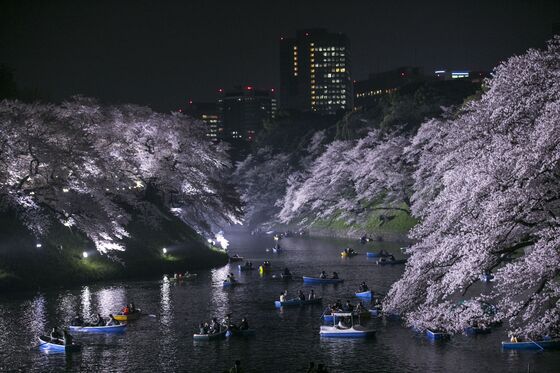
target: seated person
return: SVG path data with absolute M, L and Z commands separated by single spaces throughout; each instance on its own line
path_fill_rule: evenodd
M 291 274 L 290 270 L 286 267 L 283 272 L 283 275 L 286 276 L 290 276 Z
M 200 321 L 199 328 L 199 334 L 206 334 L 208 333 L 208 329 L 206 327 L 205 323 L 201 322 Z
M 58 329 L 57 327 L 54 327 L 51 332 L 50 334 L 51 342 L 53 343 L 57 343 L 61 340 L 62 336 L 62 335 Z
M 247 330 L 249 329 L 249 325 L 247 319 L 244 317 L 243 317 L 239 326 L 239 329 L 242 330 Z
M 76 315 L 78 316 L 75 316 L 72 322 L 72 324 L 78 326 L 82 326 L 84 325 L 84 321 L 82 317 L 80 315 Z
M 305 296 L 302 290 L 299 290 L 298 295 L 299 300 L 303 300 L 301 301 L 305 300 Z
M 365 292 L 369 290 L 369 289 L 366 283 L 364 282 L 363 281 L 360 285 L 359 290 L 361 292 Z
M 280 297 L 279 298 L 280 302 L 284 302 L 286 301 L 286 297 L 287 291 L 280 293 Z
M 315 294 L 313 289 L 311 289 L 308 297 L 308 300 L 314 300 L 315 298 Z
M 64 329 L 63 332 L 63 338 L 62 338 L 64 346 L 65 345 L 72 345 L 73 339 L 74 338 L 70 335 L 66 329 Z
M 339 277 L 337 272 L 333 272 L 332 279 L 338 279 Z
M 103 317 L 99 314 L 101 313 L 97 313 L 96 317 L 94 321 L 93 326 L 100 326 L 105 325 L 105 321 Z
M 122 314 L 124 315 L 128 315 L 130 312 L 130 307 L 129 309 L 128 305 L 124 307 L 123 307 L 121 311 Z
M 325 271 L 322 271 L 320 277 L 322 279 L 326 279 L 327 277 L 327 275 Z

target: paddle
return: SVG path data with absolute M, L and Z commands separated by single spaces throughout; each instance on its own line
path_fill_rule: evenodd
M 529 341 L 536 345 L 543 351 L 544 351 L 544 348 L 540 345 L 534 341 L 532 339 L 528 338 Z

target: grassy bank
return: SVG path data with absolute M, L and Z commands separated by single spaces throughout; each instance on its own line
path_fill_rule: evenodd
M 366 217 L 354 222 L 349 223 L 338 214 L 328 219 L 321 219 L 316 221 L 309 229 L 310 235 L 326 236 L 349 237 L 356 238 L 366 233 L 375 237 L 380 237 L 390 239 L 401 239 L 406 237 L 411 228 L 415 226 L 417 222 L 408 212 L 400 209 L 387 210 L 374 208 L 368 213 Z
M 111 258 L 96 251 L 93 243 L 82 234 L 60 224 L 55 224 L 50 227 L 48 234 L 39 241 L 26 229 L 22 226 L 14 214 L 8 213 L 0 216 L 0 289 L 4 290 L 24 288 L 35 288 L 70 285 L 102 280 L 143 277 L 224 265 L 227 261 L 227 256 L 223 251 L 209 247 L 197 233 L 171 214 L 160 211 L 161 223 L 159 229 L 145 223 L 138 217 L 133 218 L 127 228 L 131 235 L 125 241 L 126 251 L 113 253 Z M 83 258 L 83 252 L 87 252 L 89 257 Z M 167 255 L 162 252 L 164 246 L 167 250 Z

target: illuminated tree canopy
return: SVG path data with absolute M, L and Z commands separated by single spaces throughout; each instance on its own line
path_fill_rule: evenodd
M 214 226 L 237 220 L 240 215 L 238 199 L 234 189 L 226 181 L 230 166 L 229 159 L 223 147 L 212 145 L 206 138 L 201 125 L 179 114 L 159 114 L 147 108 L 132 105 L 110 106 L 101 105 L 94 100 L 77 97 L 60 105 L 30 104 L 4 100 L 0 104 L 0 208 L 15 210 L 22 221 L 38 236 L 45 234 L 51 222 L 55 219 L 86 234 L 101 252 L 124 249 L 120 239 L 127 236 L 126 225 L 130 218 L 130 210 L 142 211 L 142 217 L 156 227 L 160 220 L 153 199 L 147 198 L 147 194 L 157 195 L 159 203 L 170 210 L 200 232 L 210 232 Z

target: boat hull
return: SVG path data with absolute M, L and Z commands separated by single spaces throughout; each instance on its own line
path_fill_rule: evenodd
M 82 346 L 74 344 L 70 345 L 65 345 L 54 343 L 50 343 L 51 338 L 47 336 L 40 336 L 38 338 L 41 344 L 38 346 L 42 349 L 50 351 L 61 352 L 71 352 L 78 351 L 82 348 L 80 347 Z
M 442 332 L 438 332 L 434 331 L 428 329 L 427 331 L 426 329 L 426 336 L 431 340 L 442 340 L 450 338 L 450 335 L 446 333 Z
M 293 299 L 282 302 L 278 301 L 275 301 L 275 306 L 276 308 L 287 307 L 293 307 L 309 305 L 317 304 L 321 304 L 322 302 L 322 298 L 316 298 L 312 300 L 305 300 Z
M 303 276 L 303 282 L 309 284 L 338 284 L 343 282 L 345 280 L 341 279 L 325 279 L 310 277 Z
M 126 329 L 126 323 L 121 325 L 105 326 L 69 326 L 69 330 L 76 332 L 87 333 L 113 333 L 124 332 Z
M 373 297 L 373 292 L 370 290 L 363 292 L 357 292 L 356 291 L 355 296 L 362 299 L 372 299 Z
M 370 338 L 375 336 L 375 330 L 361 329 L 352 328 L 344 329 L 340 329 L 336 327 L 325 326 L 321 326 L 320 332 L 320 336 L 324 338 Z
M 227 330 L 223 330 L 223 331 L 217 333 L 207 334 L 195 334 L 193 335 L 193 339 L 199 341 L 205 341 L 222 339 L 226 337 L 226 334 Z
M 560 339 L 553 339 L 549 340 L 536 341 L 532 342 L 530 341 L 520 342 L 502 342 L 502 349 L 511 350 L 531 350 L 554 349 L 560 349 Z

